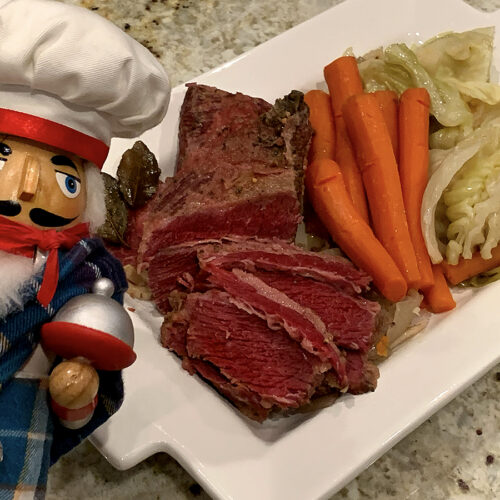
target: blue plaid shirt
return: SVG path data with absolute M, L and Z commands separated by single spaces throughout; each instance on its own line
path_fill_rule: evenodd
M 107 252 L 100 239 L 83 239 L 68 251 L 59 251 L 59 284 L 55 295 L 48 307 L 44 308 L 36 300 L 42 277 L 35 277 L 28 283 L 23 291 L 25 306 L 23 311 L 11 314 L 0 323 L 0 440 L 3 450 L 3 459 L 0 463 L 0 500 L 11 500 L 20 493 L 31 494 L 33 498 L 44 498 L 49 466 L 105 421 L 119 408 L 123 399 L 123 386 L 120 372 L 100 372 L 99 402 L 93 417 L 82 429 L 69 430 L 61 426 L 57 418 L 52 414 L 48 404 L 48 379 L 30 379 L 14 377 L 15 373 L 21 368 L 38 344 L 40 327 L 51 319 L 60 307 L 73 297 L 89 292 L 95 280 L 101 277 L 110 278 L 115 285 L 115 299 L 122 302 L 127 283 L 121 263 Z

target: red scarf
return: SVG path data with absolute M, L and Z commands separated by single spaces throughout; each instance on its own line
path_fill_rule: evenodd
M 89 236 L 89 227 L 87 223 L 82 223 L 61 231 L 53 229 L 45 230 L 13 221 L 0 215 L 0 250 L 15 254 L 33 258 L 37 247 L 44 251 L 49 251 L 42 283 L 37 296 L 39 303 L 45 307 L 49 305 L 56 291 L 59 277 L 58 248 L 69 249 L 82 239 Z

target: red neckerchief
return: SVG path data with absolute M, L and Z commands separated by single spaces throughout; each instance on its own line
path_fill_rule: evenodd
M 89 227 L 87 223 L 82 223 L 61 231 L 53 229 L 43 230 L 11 220 L 0 215 L 0 249 L 9 253 L 21 255 L 28 257 L 33 257 L 37 247 L 44 251 L 49 251 L 42 283 L 37 295 L 37 299 L 42 306 L 47 307 L 50 303 L 56 291 L 59 277 L 58 248 L 69 249 L 82 239 L 89 236 Z

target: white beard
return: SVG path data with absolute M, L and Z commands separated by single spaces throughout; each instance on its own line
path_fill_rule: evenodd
M 11 254 L 0 250 L 0 320 L 12 312 L 20 311 L 24 308 L 23 291 L 24 286 L 36 272 L 32 258 Z

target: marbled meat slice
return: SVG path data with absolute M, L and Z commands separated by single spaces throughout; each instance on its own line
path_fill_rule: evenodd
M 373 345 L 373 338 L 375 330 L 375 320 L 381 306 L 376 302 L 370 301 L 360 296 L 353 296 L 345 293 L 333 285 L 316 281 L 300 276 L 295 276 L 284 272 L 258 271 L 254 275 L 270 286 L 279 290 L 301 305 L 314 311 L 323 321 L 327 329 L 333 336 L 333 340 L 337 346 L 364 352 L 368 351 Z
M 231 167 L 226 170 L 200 174 L 191 170 L 182 170 L 174 177 L 169 179 L 160 187 L 158 195 L 148 207 L 149 213 L 143 228 L 143 236 L 139 249 L 139 259 L 144 268 L 154 255 L 162 248 L 183 244 L 187 242 L 218 240 L 223 237 L 237 239 L 258 238 L 291 240 L 295 235 L 297 226 L 301 219 L 298 200 L 294 185 L 295 175 L 292 170 L 284 170 L 264 175 L 255 176 L 252 172 Z
M 198 293 L 189 294 L 181 311 L 166 318 L 162 330 L 162 344 L 185 358 L 182 366 L 189 370 L 195 368 L 198 373 L 206 378 L 239 407 L 242 403 L 253 408 L 253 413 L 257 415 L 272 408 L 296 408 L 308 402 L 315 390 L 321 383 L 331 364 L 321 362 L 319 358 L 308 353 L 281 328 L 271 330 L 265 321 L 236 307 L 232 302 L 229 294 L 215 289 L 202 294 Z M 200 360 L 206 364 L 200 365 Z
M 177 246 L 167 247 L 158 251 L 153 257 L 150 262 L 148 272 L 148 279 L 149 287 L 152 293 L 153 299 L 158 309 L 161 313 L 165 314 L 171 310 L 170 301 L 170 293 L 179 286 L 186 291 L 194 291 L 198 275 L 200 271 L 197 256 L 197 248 L 195 244 L 186 244 Z
M 210 274 L 207 280 L 230 294 L 230 301 L 239 308 L 256 315 L 266 320 L 270 328 L 275 329 L 284 328 L 292 338 L 298 342 L 306 351 L 317 356 L 324 362 L 329 363 L 337 375 L 341 387 L 346 386 L 345 360 L 334 343 L 333 338 L 318 315 L 311 310 L 303 307 L 281 292 L 267 285 L 261 280 L 249 273 L 238 269 L 230 271 L 208 265 L 206 269 Z
M 376 389 L 379 376 L 379 371 L 376 365 L 368 359 L 368 354 L 357 351 L 346 350 L 345 352 L 347 377 L 348 381 L 348 392 L 355 395 L 373 391 Z M 338 388 L 338 381 L 334 373 L 330 372 L 325 375 L 325 383 L 333 388 Z
M 313 278 L 320 281 L 338 286 L 348 293 L 357 293 L 368 289 L 371 277 L 363 271 L 359 270 L 349 261 L 343 257 L 304 250 L 295 245 L 276 241 L 263 242 L 246 241 L 242 242 L 226 243 L 222 245 L 206 245 L 199 248 L 198 257 L 202 267 L 209 264 L 226 269 L 239 268 L 251 271 L 257 270 L 284 271 L 290 274 Z
M 243 414 L 252 419 L 261 422 L 265 420 L 269 415 L 272 407 L 264 407 L 261 402 L 261 398 L 258 393 L 254 392 L 243 384 L 230 382 L 230 380 L 221 374 L 217 367 L 206 361 L 199 359 L 195 359 L 187 357 L 183 359 L 182 367 L 192 374 L 197 373 L 237 407 Z

